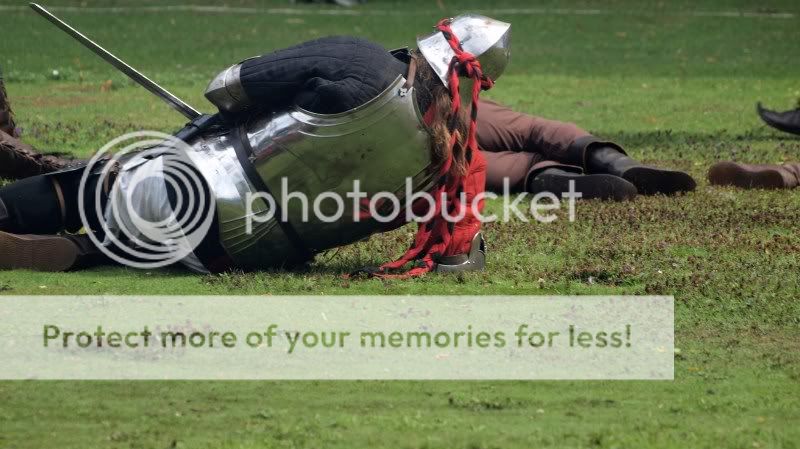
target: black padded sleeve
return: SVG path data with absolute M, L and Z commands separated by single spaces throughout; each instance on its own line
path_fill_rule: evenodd
M 381 46 L 360 38 L 342 36 L 321 38 L 245 61 L 242 65 L 241 74 L 242 83 L 246 93 L 254 103 L 266 109 L 276 110 L 295 104 L 309 111 L 328 114 L 342 112 L 364 104 L 388 87 L 397 76 L 406 72 L 408 66 L 397 59 Z

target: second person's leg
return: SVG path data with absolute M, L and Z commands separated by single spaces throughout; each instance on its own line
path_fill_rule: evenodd
M 478 134 L 478 141 L 482 148 L 489 151 L 519 151 L 539 154 L 542 160 L 549 160 L 580 167 L 588 174 L 607 174 L 623 178 L 635 185 L 639 193 L 646 194 L 662 193 L 669 194 L 693 190 L 696 184 L 689 174 L 677 171 L 646 166 L 627 156 L 626 152 L 617 144 L 597 138 L 573 124 L 549 120 L 517 112 L 499 104 L 482 100 L 479 105 Z
M 539 161 L 536 153 L 515 152 L 511 151 L 497 152 L 484 151 L 483 155 L 487 162 L 487 170 L 486 189 L 496 193 L 516 193 L 526 191 L 533 193 L 550 192 L 560 196 L 572 190 L 581 193 L 581 199 L 602 199 L 619 201 L 633 198 L 636 194 L 636 188 L 631 184 L 618 177 L 603 174 L 593 175 L 583 175 L 580 167 L 571 166 L 552 161 Z
M 478 131 L 478 142 L 487 161 L 487 190 L 503 193 L 503 183 L 506 178 L 512 191 L 529 191 L 534 193 L 548 191 L 558 195 L 568 191 L 571 184 L 585 198 L 594 198 L 620 200 L 632 198 L 636 195 L 636 188 L 630 183 L 621 178 L 603 174 L 584 176 L 582 166 L 569 160 L 570 148 L 576 140 L 590 135 L 573 124 L 554 121 L 519 113 L 497 103 L 481 101 L 479 108 Z

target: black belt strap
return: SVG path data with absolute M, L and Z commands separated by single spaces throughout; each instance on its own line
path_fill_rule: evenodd
M 278 224 L 296 250 L 301 261 L 311 260 L 314 254 L 303 241 L 295 229 L 288 220 L 282 221 L 283 214 L 278 200 L 272 193 L 269 188 L 259 175 L 253 163 L 254 153 L 245 129 L 243 124 L 232 129 L 231 136 L 232 143 L 238 159 L 248 179 L 256 189 L 271 196 L 274 200 L 275 208 L 275 212 L 274 216 Z

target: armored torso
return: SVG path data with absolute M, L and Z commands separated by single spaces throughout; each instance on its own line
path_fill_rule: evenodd
M 311 254 L 358 241 L 383 228 L 383 224 L 372 219 L 355 220 L 359 212 L 346 194 L 354 189 L 354 182 L 369 197 L 379 192 L 391 192 L 403 202 L 406 195 L 406 178 L 411 179 L 412 192 L 427 190 L 433 182 L 430 171 L 429 138 L 416 103 L 413 88 L 405 89 L 405 78 L 400 76 L 381 94 L 357 108 L 337 114 L 316 114 L 297 108 L 253 118 L 231 132 L 203 137 L 191 143 L 193 149 L 190 156 L 205 177 L 215 197 L 222 244 L 238 267 L 249 269 L 279 266 L 296 259 L 305 250 Z M 324 217 L 333 216 L 340 208 L 334 200 L 318 201 L 319 215 L 314 210 L 313 203 L 323 193 L 337 195 L 345 201 L 341 219 L 330 221 Z M 291 199 L 282 205 L 284 199 L 294 191 L 308 198 L 307 204 Z M 263 186 L 274 199 L 278 210 L 256 193 L 265 193 Z

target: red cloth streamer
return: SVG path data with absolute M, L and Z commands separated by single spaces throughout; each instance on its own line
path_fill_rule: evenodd
M 450 45 L 455 54 L 450 63 L 447 74 L 452 107 L 451 111 L 454 117 L 458 116 L 461 106 L 459 71 L 474 80 L 472 88 L 472 101 L 466 155 L 470 165 L 466 176 L 449 173 L 452 166 L 452 154 L 460 136 L 455 126 L 457 121 L 451 121 L 451 136 L 449 156 L 440 169 L 439 176 L 442 182 L 438 183 L 433 192 L 435 201 L 434 212 L 431 219 L 420 224 L 412 246 L 403 256 L 396 260 L 382 265 L 373 276 L 384 278 L 405 278 L 421 276 L 433 269 L 436 257 L 463 253 L 469 250 L 470 244 L 474 236 L 480 228 L 480 223 L 469 208 L 469 198 L 483 191 L 485 182 L 485 162 L 477 147 L 477 124 L 478 102 L 480 91 L 490 89 L 494 83 L 489 77 L 484 75 L 480 64 L 476 57 L 468 52 L 464 51 L 458 38 L 451 29 L 449 19 L 443 19 L 436 26 Z M 442 212 L 446 209 L 451 216 L 459 214 L 463 207 L 467 209 L 464 223 L 452 223 L 445 218 Z M 387 271 L 401 268 L 413 260 L 417 263 L 406 272 L 394 274 Z M 462 203 L 461 193 L 467 198 L 467 203 Z M 482 209 L 482 200 L 478 207 Z

